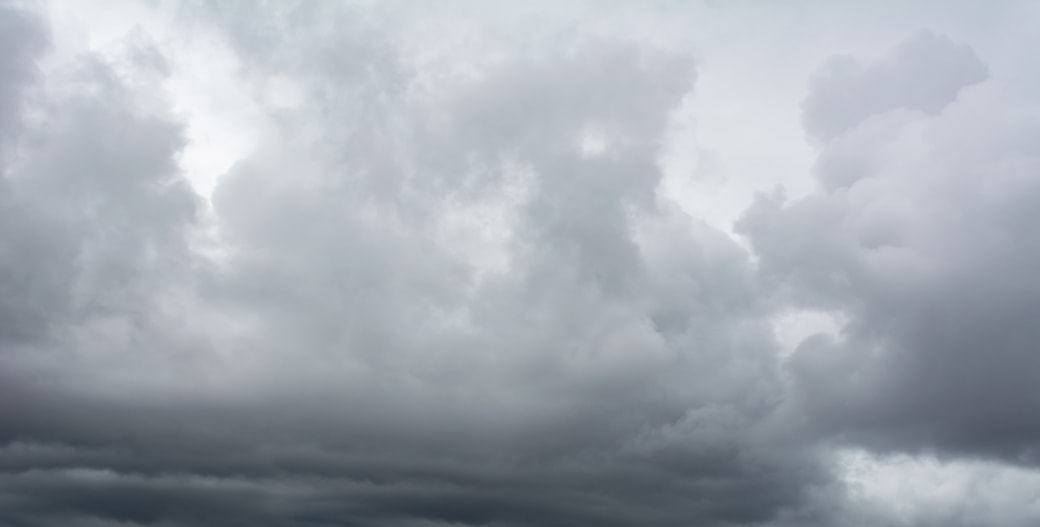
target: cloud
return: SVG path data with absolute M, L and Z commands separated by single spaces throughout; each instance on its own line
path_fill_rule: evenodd
M 914 72 L 931 80 L 932 96 L 902 105 L 877 106 L 821 148 L 816 170 L 822 190 L 802 199 L 786 201 L 779 195 L 763 196 L 741 221 L 766 275 L 785 296 L 804 306 L 838 311 L 849 321 L 836 338 L 817 335 L 802 342 L 790 364 L 800 403 L 819 427 L 865 445 L 911 452 L 923 449 L 990 457 L 1011 462 L 1035 463 L 1037 428 L 1032 424 L 1038 401 L 1031 395 L 1037 363 L 1032 343 L 1037 337 L 1031 318 L 1038 300 L 1032 271 L 1038 257 L 1030 228 L 1040 189 L 1036 182 L 1036 101 L 1002 79 L 981 80 L 982 66 L 967 47 L 936 36 L 914 36 L 866 70 Z M 967 64 L 964 75 L 921 68 L 919 54 L 906 51 L 925 44 L 938 65 Z M 807 123 L 819 120 L 816 110 L 833 98 L 822 86 L 815 87 L 804 105 Z M 850 85 L 846 95 L 857 100 L 875 96 L 868 83 Z M 899 82 L 914 83 L 909 72 Z
M 359 525 L 372 526 L 522 525 L 905 526 L 961 521 L 1024 526 L 1036 517 L 1029 503 L 1034 460 L 1032 313 L 1035 97 L 984 52 L 938 32 L 918 32 L 879 58 L 830 58 L 809 81 L 801 122 L 814 145 L 816 189 L 799 198 L 762 194 L 736 227 L 744 240 L 689 216 L 664 180 L 677 145 L 677 115 L 695 98 L 713 56 L 663 32 L 682 8 L 517 10 L 272 2 L 264 4 L 200 3 L 142 9 L 141 21 L 100 14 L 79 45 L 60 32 L 74 26 L 56 9 L 0 8 L 0 24 L 17 44 L 0 61 L 0 521 L 29 526 Z M 969 506 L 898 490 L 897 481 L 920 481 L 951 473 L 966 487 L 990 477 L 1025 491 L 981 493 Z M 810 335 L 788 357 L 773 322 L 792 313 L 816 313 L 842 327 L 834 334 Z M 219 58 L 220 87 L 185 80 L 203 70 L 184 35 L 199 35 Z M 201 146 L 206 131 L 231 129 L 248 122 L 232 153 Z M 861 452 L 867 469 L 850 464 L 848 452 Z
M 986 67 L 969 46 L 955 44 L 947 37 L 930 32 L 922 31 L 904 41 L 885 58 L 866 64 L 847 56 L 835 56 L 819 69 L 811 83 L 810 92 L 803 105 L 803 125 L 811 136 L 825 140 L 838 136 L 874 115 L 897 109 L 905 109 L 934 115 L 953 101 L 963 87 L 982 81 L 987 77 Z
M 672 111 L 695 85 L 695 67 L 687 53 L 612 35 L 555 30 L 474 31 L 494 54 L 472 53 L 478 74 L 438 67 L 463 62 L 456 47 L 422 67 L 404 44 L 417 23 L 387 11 L 313 4 L 282 13 L 204 14 L 193 23 L 218 24 L 243 64 L 243 95 L 277 77 L 300 92 L 291 104 L 271 106 L 255 152 L 234 165 L 215 188 L 209 216 L 177 167 L 184 126 L 151 95 L 173 65 L 147 42 L 130 42 L 155 60 L 135 62 L 131 72 L 161 64 L 152 76 L 125 77 L 119 58 L 87 54 L 37 81 L 38 99 L 21 99 L 28 129 L 17 136 L 18 158 L 5 166 L 15 244 L 5 255 L 5 399 L 0 493 L 6 521 L 28 525 L 221 525 L 238 522 L 302 525 L 576 525 L 758 524 L 800 507 L 807 485 L 826 485 L 829 477 L 813 456 L 794 446 L 786 426 L 768 417 L 782 399 L 774 373 L 776 346 L 756 295 L 747 253 L 722 233 L 693 221 L 659 194 L 658 154 Z M 220 254 L 206 255 L 192 245 L 208 231 L 216 235 Z M 581 146 L 589 133 L 602 145 L 593 153 Z
M 871 524 L 896 526 L 987 525 L 1025 526 L 1035 524 L 1040 516 L 1036 499 L 1038 485 L 1036 471 L 1029 467 L 1020 467 L 971 459 L 938 459 L 933 456 L 877 455 L 862 451 L 851 450 L 839 453 L 839 464 L 844 467 L 852 510 Z
M 18 102 L 26 86 L 31 80 L 35 72 L 35 57 L 41 53 L 46 45 L 48 37 L 45 27 L 36 14 L 26 10 L 6 7 L 0 20 L 3 24 L 4 48 L 10 50 L 0 61 L 0 77 L 3 81 L 0 93 L 0 129 L 5 130 L 7 134 L 13 134 L 11 128 L 16 126 L 18 121 Z M 9 140 L 8 135 L 0 139 Z

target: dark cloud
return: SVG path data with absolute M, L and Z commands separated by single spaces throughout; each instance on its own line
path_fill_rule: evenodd
M 1029 96 L 1010 97 L 972 49 L 934 33 L 918 33 L 880 60 L 840 59 L 822 65 L 803 108 L 805 130 L 819 142 L 819 192 L 789 202 L 779 194 L 761 197 L 739 224 L 753 251 L 687 214 L 662 191 L 661 151 L 678 108 L 697 93 L 698 70 L 688 51 L 555 14 L 551 17 L 358 5 L 187 3 L 176 9 L 178 29 L 217 36 L 233 56 L 237 88 L 257 106 L 256 147 L 221 176 L 210 202 L 196 194 L 180 167 L 189 127 L 164 91 L 181 64 L 143 29 L 124 41 L 123 59 L 95 51 L 64 58 L 48 55 L 46 22 L 24 10 L 0 7 L 0 39 L 18 43 L 0 58 L 0 292 L 0 524 L 30 527 L 198 526 L 699 525 L 725 527 L 912 525 L 857 501 L 831 454 L 834 448 L 863 445 L 879 452 L 928 450 L 1033 463 L 1033 332 L 1032 233 L 1035 113 Z M 793 307 L 828 311 L 849 321 L 839 336 L 812 335 L 786 360 L 774 336 L 773 315 Z M 917 526 L 990 517 L 920 514 Z M 264 99 L 274 81 L 299 92 L 287 102 Z
M 512 51 L 485 65 L 480 76 L 421 77 L 402 55 L 405 21 L 356 22 L 357 10 L 314 5 L 282 15 L 249 14 L 225 28 L 253 80 L 281 74 L 303 85 L 305 101 L 291 112 L 271 113 L 279 126 L 265 132 L 257 152 L 234 167 L 215 191 L 213 211 L 224 252 L 213 259 L 192 251 L 190 242 L 203 226 L 197 199 L 176 168 L 182 126 L 140 99 L 140 88 L 90 54 L 36 85 L 45 98 L 22 102 L 43 117 L 17 139 L 19 158 L 6 166 L 12 244 L 5 254 L 4 387 L 0 490 L 3 521 L 19 525 L 606 525 L 756 525 L 800 509 L 808 487 L 830 481 L 821 463 L 795 444 L 789 427 L 768 417 L 782 399 L 775 377 L 775 348 L 745 252 L 728 238 L 657 199 L 657 154 L 671 112 L 694 85 L 693 65 L 684 54 L 616 38 L 553 31 L 481 38 Z M 147 42 L 137 42 L 150 64 L 168 65 Z M 267 40 L 247 28 L 269 27 L 286 38 Z M 581 146 L 590 134 L 604 145 L 590 154 Z

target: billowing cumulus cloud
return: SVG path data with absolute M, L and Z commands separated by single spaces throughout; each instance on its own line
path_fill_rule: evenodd
M 558 8 L 282 3 L 129 4 L 91 16 L 56 3 L 0 8 L 1 39 L 11 41 L 0 64 L 0 523 L 22 526 L 404 525 L 909 526 L 987 523 L 1025 527 L 1038 516 L 1027 502 L 1035 492 L 1034 377 L 1030 215 L 1036 200 L 1032 145 L 1035 96 L 973 45 L 933 29 L 878 42 L 871 55 L 830 52 L 815 58 L 800 105 L 817 190 L 787 200 L 780 191 L 760 195 L 731 233 L 729 226 L 705 221 L 673 192 L 676 166 L 697 165 L 683 128 L 704 81 L 720 74 L 709 45 L 686 36 L 695 16 L 758 18 L 716 7 Z M 953 498 L 894 491 L 896 484 L 943 476 L 1027 489 L 986 493 L 954 512 Z M 801 309 L 840 321 L 838 333 L 809 335 L 788 354 L 780 315 Z
M 813 420 L 828 430 L 879 446 L 912 450 L 933 448 L 1034 463 L 1038 436 L 1034 416 L 1039 404 L 1029 387 L 1037 382 L 1036 328 L 1033 322 L 1038 300 L 1033 273 L 1037 256 L 1031 218 L 1039 196 L 1036 99 L 1010 82 L 980 75 L 984 68 L 968 47 L 925 33 L 910 38 L 864 71 L 912 69 L 899 79 L 908 85 L 931 83 L 932 97 L 912 101 L 910 91 L 903 106 L 879 107 L 824 143 L 815 167 L 822 191 L 787 203 L 780 195 L 762 196 L 741 223 L 761 260 L 763 274 L 796 303 L 842 313 L 849 321 L 837 337 L 815 336 L 803 341 L 791 362 L 797 391 Z M 840 89 L 826 79 L 813 86 L 805 105 L 808 128 L 827 119 L 815 111 L 839 95 L 864 100 L 874 96 L 865 80 Z M 950 68 L 938 78 L 932 69 L 915 65 L 920 60 Z M 926 58 L 906 51 L 914 46 L 929 50 Z

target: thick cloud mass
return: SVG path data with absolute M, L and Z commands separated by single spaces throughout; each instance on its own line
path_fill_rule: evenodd
M 211 40 L 213 57 L 227 57 L 236 100 L 250 120 L 251 148 L 218 177 L 212 196 L 199 195 L 184 158 L 198 143 L 198 120 L 183 109 L 201 95 L 176 91 L 199 67 L 177 39 L 152 37 L 145 21 L 111 54 L 55 33 L 54 8 L 0 6 L 0 311 L 0 524 L 26 527 L 340 526 L 899 526 L 997 522 L 1024 527 L 1040 516 L 1012 493 L 1003 515 L 987 509 L 1001 497 L 987 494 L 961 518 L 940 509 L 908 517 L 860 496 L 835 460 L 843 449 L 988 459 L 1023 470 L 999 481 L 1034 482 L 1038 369 L 1033 318 L 1040 296 L 1033 272 L 1040 246 L 1030 227 L 1039 199 L 1036 98 L 992 72 L 981 52 L 937 32 L 919 32 L 876 59 L 846 56 L 824 60 L 810 80 L 801 119 L 814 152 L 818 191 L 788 201 L 781 192 L 761 195 L 736 226 L 744 241 L 690 215 L 667 190 L 664 150 L 699 87 L 704 68 L 684 40 L 655 39 L 632 28 L 645 20 L 620 10 L 624 30 L 590 11 L 510 11 L 509 17 L 476 8 L 376 7 L 328 3 L 220 3 L 154 7 L 178 33 Z M 838 335 L 810 335 L 787 357 L 776 337 L 775 318 L 792 309 L 813 309 L 846 321 Z
M 929 83 L 934 96 L 903 104 L 865 114 L 822 146 L 816 169 L 825 190 L 789 203 L 779 196 L 762 197 L 741 223 L 761 258 L 763 273 L 796 302 L 807 306 L 841 311 L 850 321 L 837 339 L 819 335 L 804 341 L 791 364 L 800 397 L 815 422 L 831 431 L 890 448 L 933 448 L 1035 463 L 1040 430 L 1035 419 L 1040 403 L 1033 388 L 1040 379 L 1036 316 L 1040 295 L 1034 269 L 1040 264 L 1034 218 L 1040 198 L 1037 101 L 998 79 L 982 79 L 983 68 L 965 46 L 926 34 L 911 38 L 865 71 L 908 69 L 899 82 L 914 86 Z M 837 95 L 831 81 L 818 81 L 807 98 L 805 119 L 810 130 L 829 119 L 815 110 Z M 873 96 L 865 79 L 843 90 L 844 95 L 862 100 Z M 916 65 L 921 60 L 951 68 L 941 76 Z

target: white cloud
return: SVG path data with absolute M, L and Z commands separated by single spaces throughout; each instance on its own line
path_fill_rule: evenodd
M 862 450 L 846 450 L 838 454 L 838 462 L 843 472 L 843 478 L 848 486 L 851 506 L 862 509 L 864 513 L 877 515 L 874 520 L 899 526 L 940 525 L 999 525 L 1013 527 L 1035 525 L 1040 519 L 1040 474 L 1031 469 L 977 460 L 941 460 L 931 456 L 878 456 Z

